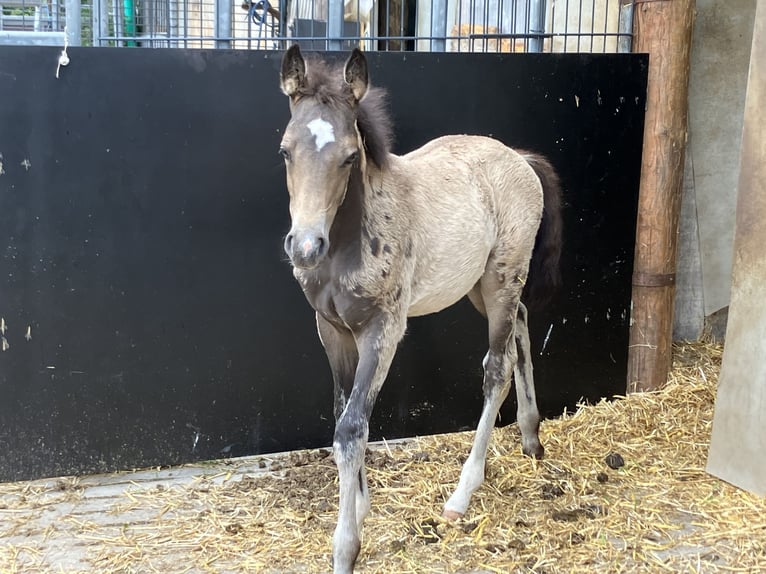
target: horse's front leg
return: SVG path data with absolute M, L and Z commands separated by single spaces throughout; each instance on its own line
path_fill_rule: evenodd
M 404 313 L 393 315 L 388 312 L 378 312 L 355 336 L 359 357 L 352 390 L 347 399 L 345 407 L 337 420 L 333 444 L 335 461 L 338 468 L 340 496 L 338 521 L 333 539 L 333 568 L 335 574 L 347 574 L 353 572 L 353 567 L 360 550 L 362 523 L 370 507 L 369 497 L 364 468 L 364 459 L 368 438 L 369 420 L 375 401 L 387 374 L 398 343 L 404 333 L 406 318 Z
M 317 329 L 320 340 L 325 350 L 331 370 L 334 384 L 334 414 L 336 425 L 345 407 L 348 398 L 352 390 L 359 357 L 354 336 L 350 330 L 339 327 L 325 319 L 317 311 L 316 315 Z

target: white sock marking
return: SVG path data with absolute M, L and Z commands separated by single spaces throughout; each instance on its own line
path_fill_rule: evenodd
M 320 152 L 326 144 L 335 142 L 334 130 L 333 125 L 321 118 L 317 118 L 308 123 L 307 126 L 310 131 L 315 138 L 317 152 Z

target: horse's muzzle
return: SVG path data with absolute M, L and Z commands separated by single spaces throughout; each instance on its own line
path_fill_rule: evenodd
M 294 232 L 291 231 L 285 239 L 284 248 L 294 267 L 305 269 L 311 269 L 315 267 L 323 260 L 327 253 L 329 241 L 320 234 L 312 231 Z

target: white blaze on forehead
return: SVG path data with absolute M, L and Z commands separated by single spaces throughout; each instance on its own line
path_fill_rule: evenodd
M 316 148 L 319 153 L 326 144 L 335 142 L 334 130 L 333 125 L 321 118 L 317 118 L 308 123 L 307 126 L 311 133 L 315 138 Z

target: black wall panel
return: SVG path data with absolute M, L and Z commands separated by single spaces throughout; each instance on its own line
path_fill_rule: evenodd
M 0 313 L 4 351 L 0 351 L 0 480 L 101 471 L 325 445 L 332 440 L 332 383 L 310 311 L 281 251 L 282 236 L 289 226 L 283 164 L 276 152 L 288 115 L 287 102 L 278 89 L 279 53 L 225 51 L 70 49 L 71 64 L 55 79 L 56 48 L 1 48 L 0 54 Z M 559 169 L 565 189 L 564 289 L 548 307 L 531 317 L 540 409 L 553 416 L 583 397 L 591 400 L 624 392 L 633 251 L 646 81 L 647 57 L 634 55 L 380 54 L 369 54 L 374 84 L 388 87 L 397 127 L 396 151 L 403 152 L 445 133 L 491 134 L 508 144 L 545 153 Z M 371 439 L 473 428 L 481 408 L 481 360 L 487 348 L 484 322 L 465 301 L 438 315 L 412 321 L 372 419 Z M 513 421 L 513 399 L 503 408 L 503 422 Z

